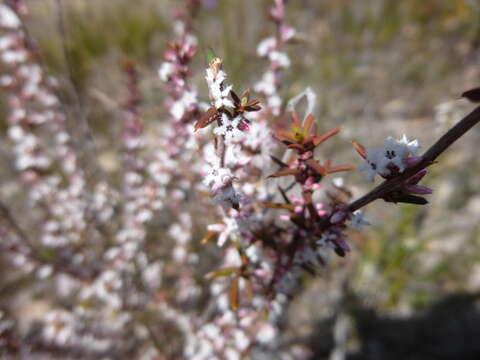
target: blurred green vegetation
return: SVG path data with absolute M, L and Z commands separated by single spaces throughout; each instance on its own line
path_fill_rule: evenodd
M 364 1 L 342 0 L 304 0 L 289 2 L 288 20 L 302 35 L 302 40 L 288 49 L 293 65 L 285 76 L 285 85 L 281 92 L 287 99 L 310 85 L 318 92 L 320 102 L 317 111 L 320 126 L 327 128 L 334 124 L 345 125 L 347 139 L 364 139 L 367 147 L 383 141 L 385 133 L 409 131 L 427 145 L 437 134 L 432 130 L 442 126 L 432 121 L 435 104 L 456 98 L 465 89 L 479 84 L 478 54 L 480 39 L 480 6 L 477 1 L 425 0 L 374 0 Z M 447 171 L 441 163 L 434 168 L 429 184 L 439 193 L 442 187 L 454 187 L 453 193 L 446 202 L 434 202 L 425 209 L 400 205 L 383 215 L 388 204 L 380 203 L 375 205 L 373 214 L 382 220 L 368 233 L 366 243 L 361 245 L 352 278 L 352 287 L 364 293 L 378 294 L 378 307 L 387 310 L 398 308 L 405 303 L 414 308 L 422 307 L 437 299 L 445 291 L 467 289 L 466 280 L 480 256 L 480 234 L 477 208 L 467 208 L 470 199 L 479 193 L 478 179 L 479 159 L 469 158 L 454 164 L 455 171 Z M 65 3 L 66 49 L 70 57 L 73 80 L 80 90 L 87 93 L 94 83 L 98 90 L 114 98 L 121 80 L 103 81 L 122 56 L 127 55 L 139 61 L 143 78 L 144 108 L 159 108 L 163 98 L 155 72 L 168 39 L 172 38 L 172 19 L 170 11 L 178 1 L 128 0 L 100 1 L 77 0 Z M 211 47 L 224 59 L 229 78 L 237 87 L 245 88 L 258 81 L 267 64 L 256 56 L 255 49 L 261 39 L 272 34 L 274 26 L 265 20 L 268 1 L 244 0 L 221 0 L 215 9 L 201 11 L 194 24 L 199 40 L 199 54 L 193 67 L 200 95 L 205 98 L 203 78 L 204 49 Z M 46 11 L 30 0 L 33 10 L 29 26 L 37 39 L 50 69 L 60 77 L 66 76 L 65 67 L 54 6 Z M 453 251 L 442 253 L 430 268 L 424 269 L 425 258 L 435 252 L 431 243 L 457 241 L 459 237 L 466 239 Z M 343 139 L 332 152 L 354 160 L 348 141 Z M 359 175 L 352 175 L 346 178 L 361 183 L 364 191 L 368 186 Z M 451 150 L 460 152 L 473 147 L 476 141 L 465 139 L 466 147 Z M 150 116 L 146 109 L 146 120 L 159 121 L 159 114 Z M 115 134 L 104 133 L 112 138 L 104 143 L 106 148 L 113 143 Z M 471 218 L 471 222 L 456 224 L 464 217 Z M 373 127 L 378 133 L 378 138 L 372 138 Z

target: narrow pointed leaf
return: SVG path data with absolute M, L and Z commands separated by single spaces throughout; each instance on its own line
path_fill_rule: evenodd
M 292 114 L 292 128 L 297 127 L 297 128 L 301 128 L 301 122 L 299 117 L 297 113 L 294 111 Z
M 234 101 L 235 104 L 241 104 L 241 101 L 237 94 L 232 90 L 230 91 L 230 95 Z
M 286 140 L 290 142 L 295 142 L 295 137 L 288 132 L 283 130 L 276 130 L 273 135 L 279 140 L 282 141 Z
M 352 164 L 343 164 L 345 165 L 340 165 L 332 167 L 330 167 L 327 169 L 328 173 L 334 173 L 338 172 L 349 171 L 356 168 L 356 166 Z
M 238 268 L 236 267 L 227 267 L 229 268 L 225 268 L 221 269 L 208 273 L 205 277 L 210 280 L 212 279 L 216 279 L 216 278 L 228 276 L 238 271 Z
M 236 312 L 238 310 L 239 298 L 239 279 L 236 277 L 231 280 L 229 294 L 230 306 L 231 310 Z
M 341 129 L 340 127 L 336 127 L 336 128 L 330 130 L 323 134 L 319 136 L 315 136 L 313 139 L 313 142 L 315 146 L 318 146 L 329 138 L 333 136 L 338 133 Z
M 278 165 L 282 167 L 288 167 L 288 165 L 276 157 L 272 155 L 270 155 L 270 158 Z
M 274 178 L 286 176 L 292 175 L 296 175 L 300 174 L 301 171 L 297 169 L 283 169 L 269 176 L 269 178 Z
M 207 126 L 214 121 L 217 120 L 220 115 L 220 114 L 216 108 L 212 107 L 210 107 L 200 118 L 197 122 L 194 127 L 194 131 L 196 131 Z
M 467 99 L 472 102 L 480 102 L 480 86 L 479 88 L 475 88 L 464 92 L 461 96 Z
M 304 151 L 305 150 L 303 146 L 299 144 L 291 144 L 287 146 L 290 149 L 295 149 L 300 151 Z
M 309 114 L 305 120 L 304 123 L 303 127 L 303 131 L 305 135 L 308 135 L 314 121 L 314 118 L 312 114 Z
M 291 204 L 274 203 L 268 202 L 262 202 L 262 206 L 263 205 L 266 207 L 274 209 L 284 209 L 292 211 L 294 210 L 295 206 Z
M 260 100 L 258 99 L 251 101 L 246 104 L 245 106 L 255 106 L 259 104 L 260 104 Z
M 322 166 L 316 160 L 310 159 L 311 160 L 307 160 L 305 163 L 319 174 L 323 176 L 325 176 L 328 174 L 326 169 Z
M 366 159 L 367 155 L 365 148 L 360 144 L 354 141 L 352 141 L 352 144 L 355 149 L 360 156 L 365 159 Z
M 291 204 L 290 200 L 287 195 L 285 190 L 282 187 L 278 186 L 278 190 L 279 190 L 282 196 L 282 197 L 287 204 Z
M 413 195 L 405 194 L 407 195 L 402 195 L 395 198 L 394 201 L 396 202 L 413 204 L 420 205 L 424 205 L 428 204 L 428 200 L 422 197 Z
M 250 97 L 250 92 L 251 92 L 249 88 L 247 89 L 242 93 L 241 97 L 242 99 L 246 98 L 247 100 L 248 101 Z

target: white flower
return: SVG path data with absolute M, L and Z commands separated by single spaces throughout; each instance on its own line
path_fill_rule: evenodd
M 43 335 L 46 340 L 56 343 L 60 345 L 65 345 L 74 335 L 74 322 L 75 320 L 72 314 L 66 311 L 62 310 L 52 310 L 46 314 L 45 319 L 45 326 L 43 330 Z
M 225 217 L 222 224 L 212 224 L 207 227 L 208 231 L 215 232 L 219 234 L 217 242 L 217 246 L 222 246 L 232 234 L 239 232 L 238 227 L 235 219 L 231 218 Z
M 337 187 L 343 187 L 345 184 L 345 182 L 343 178 L 341 177 L 336 177 L 332 179 L 332 183 Z
M 240 194 L 236 192 L 234 188 L 231 183 L 229 185 L 221 188 L 215 191 L 213 198 L 213 204 L 220 205 L 226 210 L 233 206 L 232 205 L 236 204 L 238 205 L 240 201 Z
M 220 167 L 212 166 L 205 177 L 203 181 L 204 184 L 209 187 L 214 191 L 225 186 L 232 181 L 233 175 L 229 169 Z
M 399 144 L 401 144 L 407 147 L 409 152 L 410 152 L 410 155 L 415 156 L 416 156 L 418 151 L 420 147 L 418 140 L 414 139 L 416 140 L 409 141 L 405 134 L 404 133 L 401 139 L 396 142 Z
M 361 171 L 366 171 L 367 179 L 372 182 L 374 181 L 375 175 L 379 174 L 384 175 L 388 175 L 391 171 L 385 168 L 385 157 L 383 148 L 371 148 L 366 150 L 367 155 L 366 158 L 366 162 L 360 165 L 358 168 Z
M 254 86 L 254 90 L 259 93 L 262 93 L 268 96 L 268 95 L 272 95 L 276 93 L 275 77 L 274 73 L 271 71 L 267 71 L 262 77 L 262 79 Z
M 173 104 L 170 110 L 171 115 L 177 120 L 181 120 L 186 112 L 190 109 L 191 106 L 197 103 L 196 93 L 192 91 L 188 91 L 184 93 L 182 97 Z
M 276 334 L 276 330 L 275 329 L 271 324 L 267 323 L 263 324 L 262 324 L 260 328 L 257 332 L 256 339 L 262 344 L 268 344 L 272 342 L 275 338 Z
M 257 54 L 259 57 L 263 57 L 267 56 L 267 54 L 276 48 L 276 39 L 273 37 L 269 37 L 264 39 L 258 44 L 257 49 Z
M 217 126 L 213 131 L 215 135 L 223 135 L 225 138 L 225 142 L 229 143 L 233 140 L 238 140 L 244 136 L 244 132 L 238 128 L 243 117 L 239 116 L 229 120 L 228 116 L 222 113 L 221 126 Z
M 409 141 L 405 134 L 401 139 L 395 140 L 391 137 L 387 138 L 384 148 L 371 148 L 366 150 L 367 155 L 366 158 L 366 163 L 362 164 L 359 168 L 360 171 L 366 171 L 369 181 L 373 181 L 376 174 L 383 176 L 388 176 L 391 172 L 391 167 L 395 165 L 399 172 L 403 172 L 407 166 L 405 161 L 408 157 L 415 156 L 419 148 L 418 140 Z
M 271 145 L 272 143 L 270 130 L 265 122 L 255 121 L 257 122 L 252 122 L 249 126 L 249 131 L 245 133 L 245 136 L 242 142 L 244 146 L 249 147 L 252 149 L 259 149 L 266 144 Z
M 8 6 L 4 4 L 0 4 L 0 27 L 8 28 L 11 29 L 18 28 L 21 24 L 20 20 L 15 12 Z
M 418 141 L 414 140 L 410 142 L 404 134 L 400 140 L 395 140 L 391 137 L 388 137 L 385 144 L 385 156 L 389 159 L 390 163 L 392 163 L 399 168 L 400 172 L 403 172 L 405 169 L 405 165 L 404 160 L 411 155 L 415 155 L 419 148 Z
M 163 62 L 160 66 L 159 70 L 158 71 L 159 76 L 162 81 L 167 82 L 172 74 L 174 73 L 175 68 L 173 64 L 169 62 Z
M 287 54 L 283 52 L 277 51 L 271 51 L 269 54 L 269 60 L 273 63 L 279 67 L 283 68 L 287 68 L 289 67 L 291 63 L 289 58 Z
M 251 160 L 251 156 L 250 156 L 243 152 L 241 146 L 237 144 L 232 144 L 226 148 L 224 158 L 225 167 L 234 168 L 237 166 L 243 166 L 247 164 Z
M 234 107 L 233 103 L 228 97 L 232 88 L 232 85 L 226 86 L 224 83 L 226 79 L 226 75 L 225 72 L 219 69 L 215 70 L 211 68 L 207 68 L 206 73 L 206 79 L 209 90 L 210 97 L 212 101 L 212 105 L 218 109 L 223 106 L 230 107 Z
M 356 230 L 361 231 L 363 230 L 364 225 L 371 225 L 369 222 L 364 219 L 364 212 L 360 210 L 358 210 L 353 213 L 353 216 L 351 220 L 351 226 L 353 226 Z

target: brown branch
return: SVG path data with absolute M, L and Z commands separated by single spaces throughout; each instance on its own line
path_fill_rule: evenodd
M 365 195 L 349 204 L 346 211 L 352 212 L 357 210 L 378 199 L 382 198 L 395 189 L 403 185 L 405 181 L 420 171 L 433 164 L 436 159 L 440 155 L 450 146 L 480 121 L 480 107 L 478 107 L 461 120 L 428 149 L 422 156 L 422 160 L 416 165 L 407 169 L 397 177 L 385 181 Z

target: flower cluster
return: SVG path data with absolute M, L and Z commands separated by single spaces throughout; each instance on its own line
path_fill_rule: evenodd
M 409 141 L 405 134 L 401 139 L 395 141 L 392 137 L 388 137 L 383 148 L 369 148 L 364 151 L 366 152 L 360 151 L 361 155 L 365 158 L 366 163 L 361 165 L 359 168 L 360 171 L 365 171 L 369 181 L 374 181 L 375 175 L 379 175 L 384 178 L 388 178 L 400 172 L 403 172 L 410 162 L 411 164 L 420 147 L 417 140 Z
M 285 46 L 296 39 L 297 34 L 295 29 L 285 23 L 286 9 L 286 0 L 275 0 L 273 5 L 269 11 L 270 18 L 276 27 L 276 36 L 263 39 L 257 46 L 257 55 L 268 59 L 270 64 L 268 69 L 262 76 L 261 80 L 254 85 L 254 90 L 265 97 L 265 102 L 264 111 L 269 112 L 276 116 L 280 115 L 282 104 L 282 100 L 278 93 L 281 84 L 284 71 L 290 67 L 291 63 L 290 59 L 285 50 Z

